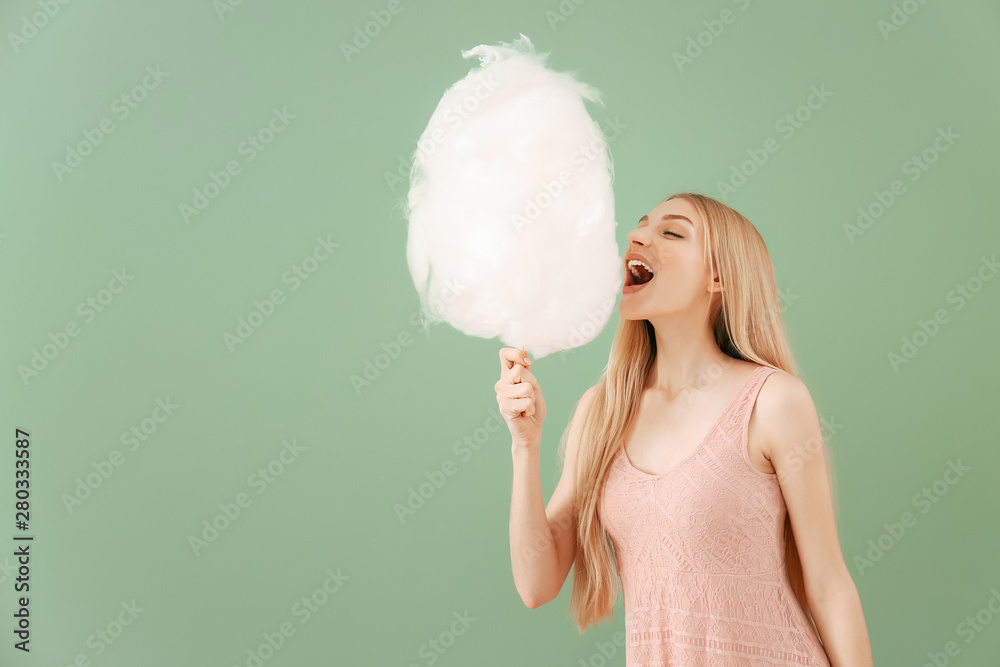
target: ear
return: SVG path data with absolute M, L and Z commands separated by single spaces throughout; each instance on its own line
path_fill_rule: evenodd
M 708 285 L 707 291 L 711 294 L 720 293 L 721 294 L 723 290 L 719 274 L 717 264 L 713 269 L 712 274 L 712 278 Z

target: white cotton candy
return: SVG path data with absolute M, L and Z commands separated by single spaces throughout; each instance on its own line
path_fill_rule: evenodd
M 487 338 L 499 337 L 506 346 L 522 346 L 535 359 L 593 341 L 607 323 L 623 283 L 623 266 L 615 236 L 613 176 L 606 140 L 584 106 L 584 98 L 602 104 L 599 92 L 568 74 L 551 71 L 544 65 L 548 54 L 536 54 L 530 40 L 522 34 L 513 44 L 481 45 L 462 53 L 463 58 L 480 57 L 480 65 L 446 91 L 419 140 L 410 175 L 407 259 L 420 299 L 425 324 L 443 320 L 466 334 Z

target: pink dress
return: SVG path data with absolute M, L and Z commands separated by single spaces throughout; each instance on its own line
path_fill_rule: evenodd
M 786 509 L 776 474 L 761 472 L 751 464 L 747 450 L 747 427 L 762 381 L 777 369 L 760 366 L 753 370 L 705 438 L 689 456 L 665 472 L 654 476 L 633 467 L 623 448 L 615 458 L 599 507 L 600 518 L 614 545 L 624 599 L 626 640 L 626 667 L 831 666 L 792 590 L 785 571 L 783 530 Z

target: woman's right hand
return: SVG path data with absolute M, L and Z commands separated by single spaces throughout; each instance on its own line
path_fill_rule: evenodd
M 513 447 L 539 447 L 542 427 L 546 411 L 545 401 L 537 381 L 529 369 L 531 361 L 523 350 L 509 347 L 500 349 L 501 376 L 495 387 L 500 412 L 506 423 L 511 434 Z

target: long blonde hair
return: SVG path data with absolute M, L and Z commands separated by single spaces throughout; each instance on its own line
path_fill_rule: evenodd
M 574 558 L 570 610 L 581 633 L 611 615 L 619 593 L 613 542 L 601 524 L 598 511 L 602 491 L 613 460 L 637 414 L 641 393 L 655 359 L 656 347 L 653 327 L 649 321 L 620 319 L 605 370 L 594 388 L 593 397 L 583 417 L 576 469 L 577 546 Z M 683 197 L 697 209 L 705 223 L 705 254 L 711 270 L 717 269 L 723 288 L 720 299 L 711 303 L 715 337 L 720 349 L 730 357 L 777 368 L 796 376 L 799 372 L 788 346 L 772 261 L 759 231 L 740 213 L 708 196 L 687 192 L 674 194 L 662 201 Z M 819 638 L 805 594 L 803 571 L 787 513 L 784 528 L 786 571 L 794 593 Z M 559 455 L 565 459 L 568 425 L 560 440 Z M 819 442 L 828 461 L 827 470 L 835 490 L 826 446 Z

